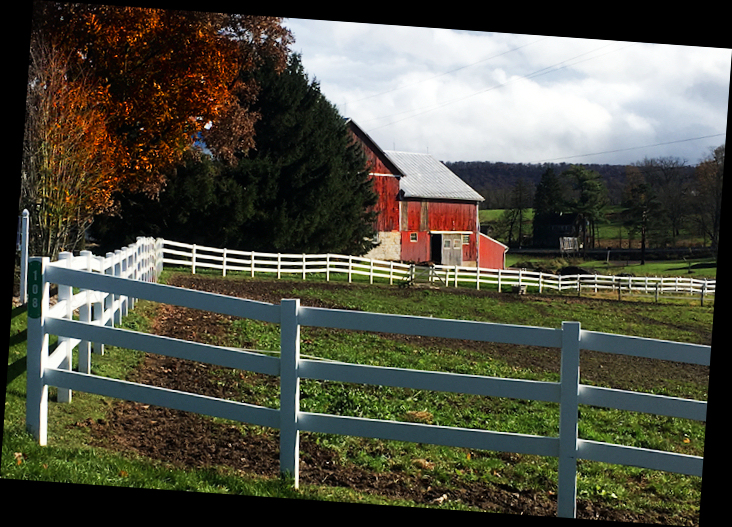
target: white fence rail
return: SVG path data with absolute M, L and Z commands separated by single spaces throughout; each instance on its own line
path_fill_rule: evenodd
M 414 275 L 413 265 L 351 256 L 331 254 L 284 254 L 229 250 L 162 240 L 163 263 L 190 266 L 193 273 L 202 268 L 220 269 L 223 275 L 233 271 L 246 272 L 253 276 L 264 273 L 273 274 L 280 278 L 285 274 L 297 275 L 305 279 L 308 274 L 325 274 L 328 281 L 333 273 L 347 274 L 350 283 L 355 275 L 368 276 L 371 284 L 376 279 L 387 280 L 391 283 L 410 280 Z M 698 279 L 678 277 L 639 277 L 604 275 L 558 275 L 520 269 L 491 269 L 471 267 L 434 265 L 431 272 L 432 280 L 449 286 L 470 285 L 479 289 L 485 286 L 496 286 L 499 291 L 516 287 L 524 289 L 532 288 L 540 293 L 551 290 L 559 292 L 576 291 L 595 292 L 639 293 L 656 296 L 671 293 L 684 293 L 698 296 L 702 300 L 716 292 L 716 280 Z
M 578 404 L 585 404 L 706 421 L 706 402 L 582 385 L 579 381 L 579 357 L 582 349 L 709 365 L 711 347 L 584 331 L 578 322 L 565 322 L 557 329 L 305 307 L 296 299 L 286 299 L 276 305 L 153 283 L 162 263 L 160 242 L 141 240 L 121 258 L 96 259 L 88 254 L 75 258 L 69 254 L 53 264 L 46 258 L 32 258 L 29 271 L 27 428 L 41 444 L 47 444 L 47 412 L 48 386 L 58 386 L 60 401 L 70 401 L 72 389 L 280 429 L 280 470 L 293 476 L 297 487 L 299 470 L 299 432 L 304 431 L 368 437 L 558 457 L 558 516 L 576 516 L 577 458 L 701 476 L 703 457 L 583 440 L 578 437 Z M 312 326 L 561 348 L 561 374 L 559 383 L 317 361 L 300 357 L 300 326 Z M 546 401 L 560 404 L 559 436 L 551 437 L 380 420 L 306 412 L 299 410 L 299 379 L 314 379 Z M 90 341 L 281 377 L 280 409 L 270 408 L 90 375 L 88 360 L 80 362 L 79 371 L 71 371 L 71 350 L 76 346 L 88 358 Z M 281 357 L 271 357 L 255 352 L 196 343 L 115 328 L 116 314 L 134 297 L 279 324 L 281 331 Z M 59 285 L 59 303 L 49 309 L 49 286 L 52 282 Z M 58 335 L 60 343 L 54 354 L 49 355 L 48 334 Z M 95 310 L 91 305 L 109 300 L 109 309 Z M 76 320 L 72 312 L 79 307 L 79 316 Z M 80 293 L 72 294 L 72 287 L 80 288 Z

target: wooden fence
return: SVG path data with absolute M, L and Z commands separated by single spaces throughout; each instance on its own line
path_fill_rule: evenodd
M 59 401 L 70 401 L 72 389 L 86 392 L 280 429 L 280 471 L 293 476 L 297 487 L 299 470 L 299 432 L 306 431 L 558 457 L 558 516 L 576 517 L 577 459 L 583 459 L 702 476 L 703 457 L 584 440 L 578 437 L 578 405 L 584 404 L 705 421 L 707 402 L 583 385 L 579 383 L 580 349 L 705 365 L 710 365 L 710 346 L 671 342 L 581 330 L 579 322 L 564 322 L 560 328 L 533 327 L 305 307 L 296 299 L 284 299 L 277 305 L 153 283 L 160 268 L 162 247 L 153 240 L 139 240 L 135 248 L 115 257 L 95 258 L 88 254 L 77 257 L 67 254 L 53 263 L 46 258 L 32 258 L 29 269 L 27 428 L 43 446 L 47 443 L 47 414 L 48 386 L 59 387 Z M 561 348 L 561 375 L 558 383 L 320 361 L 300 357 L 300 326 L 439 337 Z M 311 379 L 545 401 L 559 404 L 558 438 L 305 412 L 299 409 L 299 379 Z M 275 409 L 91 375 L 88 360 L 79 360 L 79 371 L 71 371 L 71 349 L 78 347 L 80 355 L 89 358 L 90 343 L 100 343 L 280 377 L 280 409 Z M 122 309 L 136 298 L 280 324 L 280 356 L 192 342 L 116 328 Z M 49 309 L 49 284 L 58 284 L 59 302 Z M 59 335 L 59 347 L 49 356 L 48 335 Z M 104 302 L 104 310 L 93 305 Z
M 308 274 L 324 274 L 328 281 L 333 273 L 346 274 L 350 283 L 355 275 L 368 276 L 370 284 L 376 280 L 387 280 L 390 284 L 410 281 L 416 274 L 414 265 L 358 257 L 332 254 L 279 254 L 229 250 L 162 240 L 163 263 L 190 266 L 194 275 L 196 270 L 205 268 L 221 270 L 223 275 L 233 271 L 245 272 L 254 277 L 257 273 L 275 275 L 280 278 L 285 274 L 300 276 L 305 279 Z M 558 275 L 522 269 L 490 269 L 471 267 L 434 265 L 424 274 L 429 276 L 429 280 L 442 285 L 476 287 L 495 286 L 499 291 L 516 289 L 541 293 L 546 291 L 588 293 L 608 292 L 617 293 L 620 298 L 624 294 L 639 294 L 653 296 L 658 300 L 660 295 L 679 293 L 698 297 L 703 305 L 706 298 L 715 294 L 716 280 L 698 279 L 678 277 L 640 277 L 605 275 Z

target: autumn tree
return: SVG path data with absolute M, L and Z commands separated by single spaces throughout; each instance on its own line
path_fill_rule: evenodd
M 309 80 L 297 55 L 291 55 L 286 70 L 279 72 L 274 63 L 268 63 L 255 74 L 261 90 L 254 108 L 261 117 L 256 124 L 256 148 L 236 152 L 237 163 L 226 164 L 217 156 L 187 154 L 186 161 L 156 200 L 138 193 L 123 199 L 119 217 L 100 219 L 94 225 L 93 234 L 106 246 L 133 239 L 136 234 L 166 237 L 186 243 L 196 243 L 233 249 L 269 252 L 334 252 L 362 255 L 372 247 L 374 217 L 371 211 L 376 200 L 362 150 L 357 144 L 351 143 L 345 121 L 321 92 L 317 83 Z
M 259 116 L 248 107 L 257 97 L 256 81 L 242 82 L 240 72 L 256 68 L 267 56 L 283 67 L 291 36 L 280 24 L 281 18 L 99 5 L 37 2 L 34 31 L 45 35 L 73 61 L 72 71 L 83 71 L 110 95 L 99 107 L 107 116 L 108 129 L 117 145 L 115 162 L 123 189 L 155 195 L 164 187 L 167 174 L 178 164 L 198 133 L 206 135 L 210 148 L 225 159 L 232 159 L 234 150 L 245 150 L 254 146 L 254 124 Z
M 32 254 L 48 255 L 55 258 L 61 250 L 74 250 L 82 240 L 85 230 L 95 215 L 109 210 L 113 206 L 112 193 L 118 189 L 119 179 L 114 162 L 117 156 L 116 145 L 107 128 L 107 116 L 100 108 L 109 100 L 109 94 L 83 74 L 70 68 L 68 54 L 39 39 L 33 41 L 27 88 L 27 98 L 20 208 L 29 209 L 31 222 L 29 248 Z

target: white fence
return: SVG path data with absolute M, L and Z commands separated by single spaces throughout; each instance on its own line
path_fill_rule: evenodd
M 582 459 L 702 476 L 703 457 L 583 440 L 578 437 L 578 404 L 591 405 L 706 421 L 706 402 L 583 385 L 578 382 L 580 349 L 708 365 L 711 347 L 581 330 L 579 322 L 565 322 L 557 329 L 305 307 L 296 299 L 286 299 L 277 305 L 153 283 L 161 264 L 161 245 L 153 240 L 141 240 L 122 257 L 96 259 L 88 254 L 75 258 L 69 254 L 55 263 L 45 258 L 32 258 L 29 270 L 27 428 L 41 444 L 47 444 L 47 412 L 48 386 L 58 386 L 60 401 L 70 401 L 72 389 L 280 429 L 280 470 L 293 476 L 297 487 L 299 470 L 299 433 L 303 431 L 356 436 L 558 457 L 558 516 L 576 516 L 577 460 Z M 307 326 L 439 337 L 561 348 L 561 382 L 548 382 L 359 365 L 300 358 L 300 326 Z M 560 404 L 559 437 L 551 437 L 380 420 L 306 412 L 299 410 L 299 379 L 313 379 L 544 401 Z M 281 377 L 280 409 L 275 409 L 90 375 L 89 360 L 80 361 L 79 371 L 71 371 L 71 349 L 78 347 L 82 356 L 89 357 L 90 341 Z M 136 332 L 114 327 L 123 306 L 136 298 L 280 324 L 282 350 L 279 357 Z M 49 309 L 49 286 L 52 282 L 59 285 L 59 302 Z M 54 354 L 48 355 L 48 334 L 58 335 L 60 343 Z M 106 302 L 104 310 L 93 310 L 93 303 Z M 72 314 L 79 307 L 79 317 Z
M 396 281 L 406 281 L 413 277 L 413 265 L 335 254 L 279 254 L 229 250 L 162 240 L 163 263 L 190 266 L 193 273 L 202 268 L 220 269 L 225 277 L 227 272 L 237 271 L 249 273 L 252 277 L 259 273 L 275 274 L 279 279 L 284 274 L 298 275 L 305 279 L 308 274 L 325 274 L 328 281 L 333 273 L 347 274 L 350 283 L 355 275 L 368 276 L 370 284 L 376 279 L 388 280 L 391 285 Z M 496 286 L 499 291 L 509 288 L 532 288 L 540 293 L 551 290 L 559 292 L 574 291 L 579 292 L 616 292 L 620 295 L 634 293 L 659 296 L 671 293 L 684 293 L 698 296 L 704 302 L 705 297 L 716 294 L 716 280 L 698 279 L 678 277 L 638 277 L 606 275 L 568 275 L 564 276 L 521 269 L 491 269 L 471 267 L 434 265 L 431 274 L 432 280 L 451 286 L 466 285 L 474 286 L 479 289 L 483 286 Z

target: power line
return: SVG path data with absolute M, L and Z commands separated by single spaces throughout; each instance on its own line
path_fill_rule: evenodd
M 526 80 L 557 71 L 567 67 L 598 58 L 605 55 L 619 51 L 638 44 L 635 42 L 630 43 L 626 46 L 619 48 L 569 64 L 564 64 L 581 57 L 593 53 L 616 43 L 617 42 L 612 42 L 589 51 L 547 67 L 540 69 L 526 75 L 512 79 L 507 81 L 479 91 L 466 96 L 451 100 L 439 105 L 419 111 L 415 114 L 386 124 L 369 129 L 368 132 L 389 126 L 449 105 L 504 86 L 512 82 L 520 80 Z M 415 110 L 407 110 L 393 115 L 376 118 L 377 119 L 384 119 L 411 112 Z M 563 64 L 563 66 L 556 67 Z
M 572 159 L 582 157 L 587 157 L 597 155 L 612 153 L 622 152 L 641 149 L 645 148 L 649 148 L 671 144 L 686 142 L 715 137 L 726 136 L 725 132 L 724 133 L 716 134 L 691 138 L 660 143 L 649 145 L 619 149 L 600 152 L 563 157 L 531 162 L 536 164 L 541 163 L 550 162 L 567 159 Z
M 413 83 L 400 86 L 375 94 L 364 97 L 354 101 L 346 101 L 345 104 L 352 104 L 376 97 L 402 89 L 410 87 L 462 70 L 493 59 L 509 53 L 540 42 L 550 37 L 546 36 L 538 40 L 517 47 L 470 64 L 465 65 L 433 76 Z

